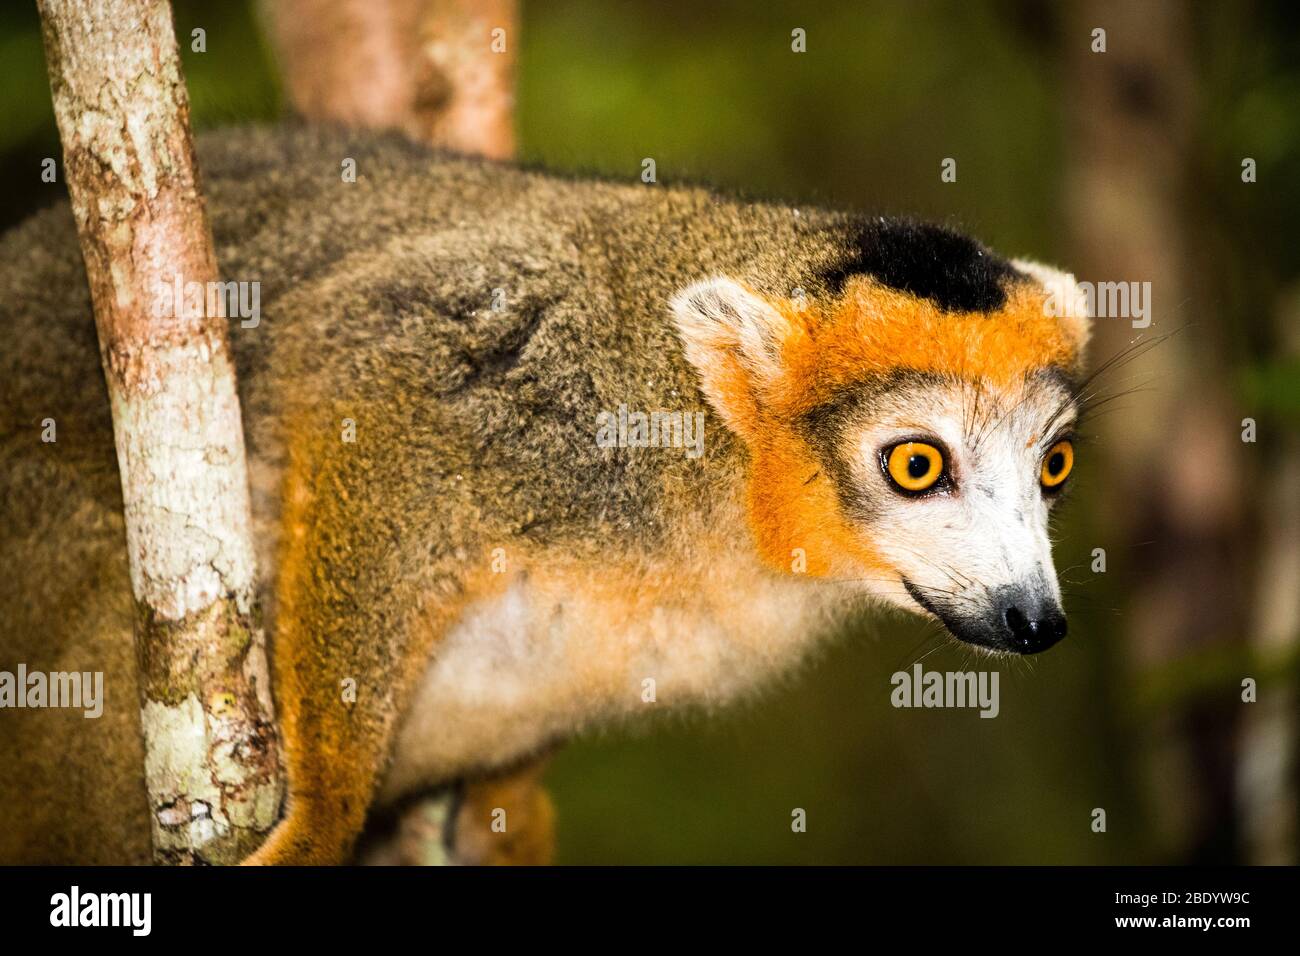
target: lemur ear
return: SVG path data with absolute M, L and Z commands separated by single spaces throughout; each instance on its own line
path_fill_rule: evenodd
M 1012 266 L 1039 284 L 1049 294 L 1043 306 L 1059 319 L 1063 330 L 1072 343 L 1076 361 L 1081 361 L 1090 336 L 1091 317 L 1086 296 L 1073 275 L 1062 270 L 1030 260 L 1017 259 L 1012 261 Z
M 756 426 L 758 403 L 764 390 L 774 384 L 782 374 L 781 348 L 792 327 L 784 315 L 767 300 L 728 277 L 715 277 L 684 288 L 669 301 L 684 348 L 685 356 L 699 374 L 704 395 L 732 429 L 742 435 L 749 435 Z

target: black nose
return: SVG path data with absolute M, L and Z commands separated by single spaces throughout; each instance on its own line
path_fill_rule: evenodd
M 1002 615 L 1011 648 L 1023 654 L 1034 654 L 1049 648 L 1066 636 L 1068 624 L 1063 613 L 1057 608 L 1050 608 L 1029 617 L 1018 604 L 1009 604 L 1003 608 Z

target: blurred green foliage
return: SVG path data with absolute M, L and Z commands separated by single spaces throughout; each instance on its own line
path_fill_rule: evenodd
M 1197 693 L 1225 694 L 1239 671 L 1216 662 L 1139 687 L 1124 670 L 1116 620 L 1127 589 L 1142 586 L 1137 554 L 1114 554 L 1109 574 L 1093 577 L 1087 569 L 1098 475 L 1085 459 L 1055 550 L 1072 614 L 1072 638 L 1044 658 L 1002 663 L 1002 710 L 996 720 L 981 720 L 975 711 L 895 710 L 889 706 L 889 676 L 924 656 L 927 670 L 990 666 L 911 619 L 881 617 L 862 622 L 825 648 L 799 674 L 736 708 L 612 730 L 564 749 L 549 775 L 559 812 L 561 861 L 575 863 L 1078 863 L 1167 862 L 1140 792 L 1136 729 L 1151 717 L 1151 702 L 1186 687 Z M 958 223 L 1001 251 L 1051 261 L 1065 255 L 1062 170 L 1071 91 L 1063 87 L 1057 9 L 1032 2 L 726 3 L 572 1 L 524 4 L 518 106 L 522 159 L 556 168 L 636 178 L 643 157 L 654 157 L 660 181 L 701 180 L 744 194 L 934 218 Z M 1300 44 L 1295 5 L 1281 1 L 1256 5 L 1196 4 L 1200 103 L 1192 170 L 1205 184 L 1230 301 L 1204 320 L 1242 323 L 1236 342 L 1240 394 L 1294 421 L 1299 403 L 1297 364 L 1261 355 L 1261 337 L 1242 311 L 1268 309 L 1300 270 L 1293 225 L 1300 210 Z M 196 126 L 272 118 L 282 109 L 273 63 L 250 4 L 179 2 L 176 15 Z M 0 93 L 0 168 L 11 187 L 0 198 L 1 225 L 62 194 L 63 185 L 31 187 L 40 158 L 58 155 L 36 16 L 30 5 L 8 5 L 0 15 L 0 51 L 7 83 Z M 1227 196 L 1245 149 L 1273 188 Z M 958 182 L 941 184 L 938 164 L 946 156 L 959 157 Z M 207 31 L 207 53 L 189 53 L 186 37 L 200 25 Z M 806 29 L 808 53 L 790 53 L 791 29 Z M 1094 807 L 1108 809 L 1108 833 L 1090 832 Z M 807 833 L 791 832 L 792 809 L 807 810 Z

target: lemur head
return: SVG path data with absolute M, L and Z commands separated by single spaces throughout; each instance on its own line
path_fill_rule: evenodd
M 879 221 L 852 231 L 840 265 L 818 277 L 827 294 L 799 300 L 768 296 L 731 277 L 716 277 L 685 288 L 671 302 L 684 347 L 710 404 L 749 449 L 748 498 L 750 519 L 759 550 L 773 568 L 845 582 L 897 606 L 936 618 L 957 638 L 989 650 L 1033 653 L 1051 646 L 1067 632 L 1048 534 L 1048 514 L 1067 484 L 1073 463 L 1074 378 L 1088 337 L 1087 313 L 1073 300 L 1066 309 L 1048 308 L 1049 300 L 1075 288 L 1072 277 L 1035 264 L 1001 260 L 971 240 L 942 228 Z

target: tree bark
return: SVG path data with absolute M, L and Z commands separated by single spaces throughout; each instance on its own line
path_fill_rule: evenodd
M 1245 643 L 1252 499 L 1244 491 L 1239 418 L 1229 391 L 1225 324 L 1195 320 L 1224 299 L 1215 268 L 1193 268 L 1203 255 L 1200 199 L 1192 189 L 1190 156 L 1198 93 L 1192 9 L 1180 0 L 1136 4 L 1122 0 L 1077 0 L 1064 8 L 1065 94 L 1070 104 L 1066 174 L 1067 211 L 1078 277 L 1089 281 L 1150 281 L 1151 328 L 1139 333 L 1122 317 L 1095 319 L 1092 353 L 1100 362 L 1137 340 L 1183 329 L 1103 385 L 1108 391 L 1146 382 L 1154 387 L 1131 401 L 1142 414 L 1100 415 L 1095 424 L 1110 483 L 1103 493 L 1102 514 L 1108 533 L 1105 543 L 1117 559 L 1110 572 L 1141 577 L 1125 609 L 1125 650 L 1139 683 L 1174 662 L 1193 660 L 1198 653 Z M 1234 733 L 1243 710 L 1235 695 L 1201 695 L 1167 706 L 1141 743 L 1155 840 L 1164 856 L 1190 863 L 1222 860 L 1236 852 L 1238 840 L 1234 785 L 1238 756 Z M 1095 27 L 1107 30 L 1107 52 L 1092 52 L 1091 37 Z
M 267 0 L 263 7 L 278 49 L 287 96 L 295 110 L 306 118 L 376 129 L 398 129 L 417 141 L 496 159 L 508 158 L 515 152 L 513 123 L 517 12 L 515 0 Z
M 1265 462 L 1262 471 L 1272 477 L 1265 484 L 1259 507 L 1266 520 L 1260 523 L 1258 542 L 1258 578 L 1252 604 L 1253 616 L 1251 638 L 1257 661 L 1258 700 L 1248 708 L 1240 738 L 1241 756 L 1236 783 L 1247 862 L 1254 865 L 1295 865 L 1297 861 L 1297 825 L 1300 796 L 1297 792 L 1297 682 L 1295 665 L 1300 637 L 1300 597 L 1295 584 L 1300 578 L 1300 494 L 1300 439 L 1293 430 L 1277 428 L 1262 451 Z M 1275 356 L 1300 355 L 1300 284 L 1293 283 L 1276 307 L 1273 324 Z M 1268 427 L 1270 419 L 1261 414 L 1261 425 Z
M 121 479 L 132 585 L 137 609 L 136 643 L 154 852 L 158 863 L 235 863 L 258 844 L 277 818 L 282 788 L 263 633 L 255 604 L 255 573 L 246 464 L 239 402 L 223 312 L 206 293 L 218 278 L 211 235 L 195 170 L 188 102 L 167 0 L 38 0 L 56 116 L 63 144 L 67 180 L 85 263 L 111 406 Z

